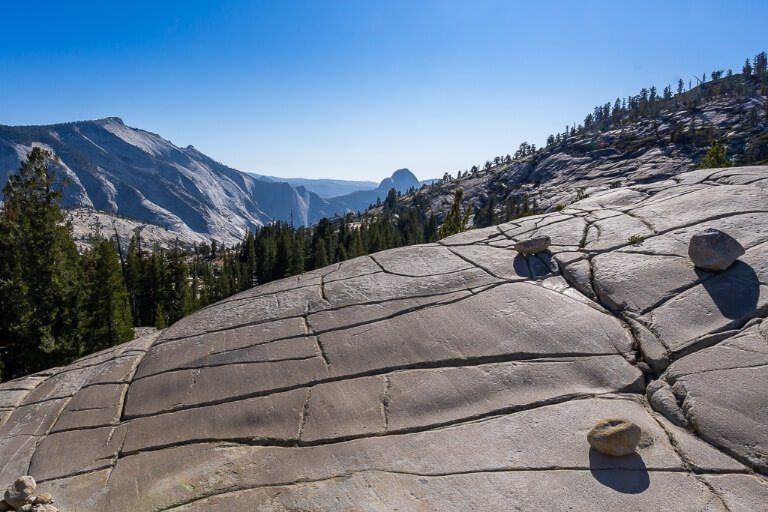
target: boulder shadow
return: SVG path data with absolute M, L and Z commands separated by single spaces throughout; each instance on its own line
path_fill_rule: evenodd
M 529 256 L 529 264 L 531 271 L 532 278 L 537 279 L 553 274 L 552 267 L 552 256 L 550 251 L 547 250 L 532 256 Z
M 516 274 L 525 277 L 530 278 L 530 271 L 526 257 L 521 253 L 517 253 L 513 260 L 513 269 Z
M 760 281 L 755 271 L 748 263 L 738 260 L 726 270 L 714 276 L 704 280 L 701 284 L 708 293 L 722 315 L 727 318 L 735 320 L 756 315 L 760 292 Z M 705 278 L 713 273 L 710 271 L 696 268 L 696 272 L 700 278 Z
M 548 250 L 537 254 L 525 256 L 521 252 L 515 256 L 513 262 L 513 269 L 517 275 L 524 276 L 530 279 L 538 279 L 552 274 L 551 261 L 551 254 Z
M 595 479 L 603 485 L 625 494 L 638 494 L 644 492 L 650 485 L 650 480 L 647 468 L 641 456 L 636 453 L 621 457 L 613 457 L 602 454 L 591 447 L 589 453 L 590 472 Z

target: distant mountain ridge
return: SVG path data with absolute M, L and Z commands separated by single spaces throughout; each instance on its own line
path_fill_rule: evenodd
M 326 179 L 284 178 L 271 176 L 257 175 L 274 181 L 284 181 L 296 187 L 303 186 L 308 190 L 317 194 L 322 198 L 326 199 L 344 195 L 361 190 L 369 190 L 377 188 L 378 184 L 376 182 L 368 181 L 346 180 Z
M 409 169 L 398 169 L 391 177 L 386 178 L 380 182 L 349 180 L 292 178 L 284 178 L 261 175 L 256 176 L 275 181 L 284 181 L 296 186 L 302 186 L 326 199 L 332 199 L 364 191 L 378 191 L 377 197 L 384 198 L 391 188 L 395 188 L 401 192 L 407 192 L 411 187 L 418 188 L 423 185 L 431 185 L 436 179 L 419 180 Z M 368 194 L 373 198 L 373 194 Z
M 63 206 L 89 208 L 156 225 L 178 234 L 184 240 L 213 239 L 229 243 L 240 240 L 246 229 L 253 229 L 277 220 L 300 225 L 310 225 L 325 217 L 364 210 L 393 187 L 402 192 L 421 186 L 416 177 L 406 169 L 400 169 L 380 183 L 333 180 L 280 179 L 243 172 L 220 163 L 191 146 L 179 147 L 155 133 L 127 126 L 119 117 L 36 126 L 0 126 L 0 189 L 10 173 L 15 173 L 33 146 L 40 146 L 59 157 L 52 170 L 68 180 L 64 190 Z M 334 197 L 323 198 L 316 191 L 324 187 L 326 191 L 353 191 Z
M 292 221 L 297 225 L 308 225 L 323 217 L 346 212 L 345 205 L 330 203 L 303 187 L 295 187 L 285 182 L 261 179 L 219 163 L 191 146 L 180 148 L 155 133 L 126 126 L 120 118 L 109 117 L 100 120 L 71 122 L 44 126 L 0 126 L 0 182 L 5 183 L 9 173 L 14 173 L 33 146 L 39 146 L 51 151 L 60 159 L 53 169 L 69 181 L 64 190 L 64 205 L 69 206 L 82 206 L 115 213 L 160 226 L 188 237 L 196 235 L 227 241 L 238 240 L 245 229 L 252 229 L 275 220 Z

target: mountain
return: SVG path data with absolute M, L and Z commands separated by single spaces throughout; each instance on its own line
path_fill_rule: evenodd
M 390 189 L 395 188 L 398 192 L 405 193 L 414 188 L 432 184 L 436 180 L 427 180 L 419 181 L 415 175 L 408 169 L 403 168 L 396 171 L 391 176 L 384 179 L 378 184 L 366 181 L 353 181 L 322 179 L 280 178 L 263 176 L 268 179 L 285 181 L 295 186 L 303 186 L 329 201 L 334 207 L 354 211 L 361 211 L 376 203 L 379 199 L 384 200 Z
M 5 183 L 9 173 L 15 172 L 33 146 L 40 146 L 53 152 L 60 159 L 53 169 L 69 180 L 64 190 L 64 205 L 88 207 L 155 224 L 188 238 L 203 237 L 228 242 L 241 239 L 244 229 L 257 227 L 275 220 L 292 221 L 298 225 L 309 225 L 323 217 L 346 212 L 345 205 L 323 199 L 303 186 L 294 186 L 286 182 L 261 179 L 219 163 L 191 146 L 180 148 L 155 133 L 126 126 L 120 118 L 110 117 L 105 119 L 40 126 L 0 126 L 0 182 Z
M 493 195 L 497 215 L 503 220 L 506 208 L 527 201 L 539 211 L 550 211 L 563 207 L 576 199 L 597 191 L 630 183 L 646 183 L 666 180 L 697 167 L 714 140 L 722 141 L 733 164 L 745 165 L 768 161 L 768 76 L 736 74 L 711 80 L 680 94 L 652 97 L 648 89 L 615 104 L 596 107 L 582 125 L 569 128 L 567 133 L 551 137 L 546 147 L 535 149 L 524 143 L 514 157 L 497 157 L 450 180 L 441 180 L 404 198 L 405 204 L 418 204 L 442 217 L 449 210 L 455 189 L 462 188 L 465 202 L 473 204 L 476 212 L 487 205 Z
M 0 384 L 0 481 L 8 484 L 27 473 L 38 480 L 37 493 L 52 493 L 61 511 L 395 511 L 609 510 L 707 512 L 765 510 L 768 485 L 768 385 L 765 315 L 768 310 L 768 167 L 678 172 L 675 180 L 607 189 L 560 210 L 442 239 L 441 243 L 397 248 L 259 286 L 201 310 L 163 330 L 60 367 Z M 728 231 L 747 251 L 724 272 L 694 268 L 687 254 L 691 235 L 708 227 Z M 628 456 L 609 456 L 589 447 L 587 433 L 604 418 L 625 418 L 641 429 Z M 537 234 L 552 237 L 550 250 L 533 256 L 517 253 L 512 244 Z
M 361 190 L 333 198 L 334 204 L 341 205 L 351 211 L 361 211 L 366 209 L 371 205 L 376 203 L 379 199 L 383 200 L 387 195 L 389 191 L 393 188 L 402 193 L 406 193 L 411 189 L 417 189 L 423 185 L 409 169 L 402 168 L 394 172 L 391 177 L 385 178 L 375 189 L 369 190 Z
M 326 199 L 349 194 L 356 191 L 365 190 L 371 190 L 377 188 L 377 183 L 369 181 L 341 180 L 329 179 L 282 178 L 270 176 L 260 176 L 273 181 L 281 181 L 289 183 L 295 187 L 303 187 L 321 197 Z

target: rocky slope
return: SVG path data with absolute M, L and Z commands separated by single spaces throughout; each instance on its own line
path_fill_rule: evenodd
M 165 330 L 58 368 L 0 385 L 0 486 L 28 473 L 38 480 L 38 492 L 52 492 L 61 510 L 115 511 L 302 510 L 354 511 L 425 510 L 592 510 L 759 511 L 768 508 L 768 332 L 763 320 L 768 309 L 768 166 L 676 173 L 672 179 L 596 192 L 562 210 L 447 238 L 440 243 L 390 250 L 264 285 L 197 312 Z M 686 255 L 690 235 L 709 226 L 729 232 L 747 251 L 730 269 L 718 273 L 694 268 Z M 643 428 L 637 454 L 617 459 L 589 449 L 585 435 L 600 418 L 623 417 Z M 549 252 L 526 257 L 510 248 L 516 241 L 541 234 L 553 239 Z
M 294 187 L 288 183 L 260 179 L 220 164 L 192 147 L 180 148 L 156 134 L 127 126 L 117 117 L 105 119 L 43 126 L 0 126 L 0 183 L 5 183 L 8 173 L 14 172 L 33 146 L 40 146 L 52 151 L 61 161 L 54 169 L 70 181 L 65 189 L 64 204 L 93 208 L 161 226 L 184 237 L 199 236 L 230 242 L 241 239 L 244 231 L 275 220 L 292 220 L 296 224 L 310 224 L 323 217 L 346 211 L 343 205 L 334 205 L 302 187 Z
M 83 207 L 77 207 L 67 210 L 68 217 L 72 224 L 74 241 L 81 250 L 87 248 L 95 234 L 113 238 L 116 234 L 123 248 L 128 246 L 134 233 L 140 233 L 143 248 L 150 251 L 156 244 L 165 249 L 178 246 L 190 249 L 194 244 L 209 243 L 209 239 L 190 230 L 174 231 L 149 223 L 136 220 L 105 212 Z
M 444 180 L 405 199 L 406 204 L 416 203 L 443 217 L 450 207 L 456 187 L 464 189 L 464 199 L 479 209 L 494 195 L 500 214 L 507 199 L 514 197 L 519 201 L 526 194 L 532 203 L 535 199 L 538 211 L 551 211 L 575 201 L 580 192 L 585 194 L 633 183 L 647 183 L 667 179 L 677 174 L 695 169 L 714 138 L 723 141 L 728 149 L 728 157 L 735 163 L 768 162 L 768 87 L 761 86 L 755 77 L 745 82 L 741 74 L 709 82 L 667 100 L 657 100 L 658 106 L 652 115 L 621 113 L 620 120 L 603 130 L 586 130 L 541 149 L 533 155 L 526 156 L 466 174 L 460 179 Z

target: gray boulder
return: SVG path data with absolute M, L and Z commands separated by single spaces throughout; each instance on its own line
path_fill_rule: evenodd
M 513 248 L 518 252 L 528 255 L 535 254 L 545 251 L 551 244 L 551 240 L 549 236 L 544 235 L 522 240 L 514 244 Z
M 690 242 L 688 254 L 695 266 L 706 269 L 720 271 L 725 270 L 733 264 L 737 258 L 745 253 L 744 249 L 738 241 L 726 233 L 713 228 L 710 228 L 692 235 Z

